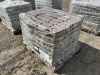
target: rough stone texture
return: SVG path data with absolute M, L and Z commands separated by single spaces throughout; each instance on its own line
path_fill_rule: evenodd
M 89 1 L 85 0 L 80 1 L 82 0 L 72 0 L 70 7 L 70 12 L 83 15 L 85 16 L 83 25 L 83 29 L 86 29 L 93 32 L 98 33 L 96 34 L 100 33 L 100 26 L 99 28 L 100 22 L 100 1 L 98 0 L 87 0 Z
M 62 9 L 62 0 L 52 0 L 52 7 L 58 9 Z
M 22 1 L 31 2 L 32 4 L 32 6 L 34 10 L 36 6 L 36 8 L 47 7 L 52 7 L 53 8 L 62 10 L 62 9 L 67 11 L 69 7 L 69 4 L 70 0 L 23 0 Z M 20 1 L 22 0 L 13 0 L 14 1 Z
M 33 10 L 34 8 L 35 10 L 35 0 L 12 0 L 15 1 L 22 1 L 31 2 Z
M 31 3 L 22 1 L 9 1 L 5 0 L 7 1 L 0 2 L 0 17 L 1 19 L 3 24 L 14 33 L 17 33 L 21 31 L 19 17 L 19 13 L 24 12 L 28 12 L 26 11 L 32 10 L 32 8 Z
M 36 9 L 37 8 L 46 7 L 44 6 L 48 7 L 51 7 L 57 9 L 62 9 L 62 0 L 35 0 Z
M 70 14 L 60 10 L 49 8 L 43 8 L 41 9 L 37 9 L 34 11 L 28 11 L 30 12 L 20 14 L 20 19 L 22 31 L 23 37 L 23 43 L 27 45 L 27 48 L 33 50 L 39 57 L 45 61 L 47 65 L 49 65 L 52 69 L 56 71 L 58 69 L 70 58 L 78 51 L 78 40 L 80 32 L 82 20 L 83 20 L 83 17 L 79 15 Z

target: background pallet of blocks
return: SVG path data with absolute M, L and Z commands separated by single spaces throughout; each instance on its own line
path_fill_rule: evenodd
M 45 6 L 48 7 L 52 7 L 53 8 L 62 10 L 62 9 L 67 11 L 69 8 L 70 0 L 22 0 L 22 1 L 31 2 L 32 4 L 33 10 L 36 6 L 36 8 L 40 8 Z M 20 1 L 21 0 L 14 0 L 16 1 Z
M 6 27 L 12 31 L 12 32 L 17 33 L 21 31 L 19 17 L 19 13 L 24 12 L 28 12 L 26 11 L 32 10 L 32 8 L 31 3 L 22 1 L 12 1 L 10 4 L 7 0 L 5 1 L 0 2 L 0 17 L 2 21 L 2 22 Z
M 12 0 L 15 1 L 21 1 L 30 2 L 32 6 L 33 9 L 35 9 L 35 0 Z
M 47 65 L 51 67 L 52 69 L 56 71 L 58 69 L 75 54 L 78 50 L 79 45 L 78 44 L 78 40 L 80 32 L 81 26 L 83 19 L 83 17 L 79 15 L 71 14 L 65 12 L 60 10 L 49 8 L 43 8 L 41 9 L 37 9 L 33 11 L 28 11 L 30 12 L 20 14 L 20 19 L 22 31 L 23 39 L 23 43 L 27 45 L 27 48 L 33 50 L 39 57 L 45 61 Z
M 52 7 L 52 0 L 12 0 L 15 1 L 22 1 L 31 2 L 32 6 L 33 9 L 38 8 L 44 7 L 44 6 L 48 7 Z
M 71 0 L 35 0 L 36 6 L 39 5 L 41 7 L 42 6 L 51 7 L 57 9 L 68 11 L 70 3 Z
M 81 1 L 77 0 L 72 0 L 71 3 L 70 8 L 70 12 L 77 14 L 80 14 L 85 16 L 83 25 L 83 29 L 89 30 L 90 31 L 96 34 L 99 34 L 100 32 L 100 1 L 98 0 L 87 0 L 89 1 L 85 0 Z

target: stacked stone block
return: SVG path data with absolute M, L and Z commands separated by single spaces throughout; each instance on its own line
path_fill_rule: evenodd
M 42 9 L 37 9 L 33 11 L 33 10 L 26 13 L 21 13 L 20 16 L 20 20 L 22 31 L 23 39 L 23 43 L 26 44 L 28 49 L 30 49 L 36 53 L 43 61 L 55 71 L 57 70 L 66 62 L 79 50 L 78 40 L 80 32 L 82 20 L 83 20 L 83 17 L 79 15 L 71 14 L 65 12 L 60 10 L 49 8 L 40 8 Z
M 62 0 L 35 0 L 35 2 L 36 8 L 47 7 L 51 7 L 56 9 L 60 9 L 61 11 L 62 7 Z
M 44 6 L 48 7 L 52 7 L 52 0 L 35 0 L 36 9 L 37 8 L 46 7 Z
M 23 1 L 30 2 L 32 4 L 32 8 L 35 9 L 35 0 L 12 0 L 15 1 Z
M 56 9 L 62 9 L 62 0 L 52 0 L 52 7 Z
M 47 7 L 52 7 L 52 0 L 20 0 L 22 1 L 31 2 L 33 8 L 34 10 L 36 6 L 36 8 Z M 21 1 L 19 0 L 13 0 L 16 1 Z
M 98 0 L 81 0 L 83 1 L 79 0 L 72 0 L 71 3 L 70 8 L 70 12 L 77 14 L 80 14 L 84 16 L 84 18 L 83 29 L 86 30 L 90 31 L 96 34 L 99 34 L 100 32 L 100 1 Z
M 52 7 L 56 9 L 62 9 L 62 0 L 12 0 L 15 1 L 22 1 L 31 2 L 32 4 L 33 9 L 37 8 L 46 7 Z
M 32 8 L 31 3 L 22 1 L 10 1 L 12 2 L 8 1 L 4 1 L 0 3 L 0 17 L 2 21 L 3 24 L 14 33 L 17 33 L 21 31 L 19 17 L 19 13 L 24 12 L 29 12 L 27 11 L 32 10 Z

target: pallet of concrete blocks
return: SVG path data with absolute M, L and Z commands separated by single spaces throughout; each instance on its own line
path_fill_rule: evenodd
M 48 7 L 52 7 L 52 0 L 35 0 L 36 9 L 37 8 L 46 7 L 44 6 Z
M 61 5 L 63 5 L 62 1 L 63 3 L 63 0 L 35 0 L 35 2 L 36 8 L 47 7 L 51 7 L 56 9 L 60 9 L 60 10 L 64 7 Z
M 38 8 L 45 7 L 49 7 L 57 9 L 62 9 L 62 0 L 35 0 L 35 7 Z
M 0 17 L 4 26 L 11 30 L 14 34 L 19 33 L 21 31 L 19 17 L 19 13 L 23 12 L 27 12 L 31 10 L 32 10 L 32 8 L 31 3 L 22 1 L 13 1 L 5 0 L 7 1 L 0 2 Z
M 63 5 L 64 1 L 66 3 L 69 1 L 63 0 L 22 0 L 22 1 L 31 2 L 32 4 L 33 9 L 36 8 L 49 7 L 51 7 L 57 9 L 63 9 Z M 15 1 L 19 1 L 21 0 L 13 0 Z
M 80 32 L 81 26 L 83 20 L 83 16 L 79 15 L 78 15 L 67 13 L 63 11 L 55 9 L 49 8 L 40 8 L 42 9 L 37 9 L 33 11 L 34 10 L 24 13 L 19 14 L 20 20 L 22 31 L 23 39 L 23 43 L 27 45 L 27 48 L 33 51 L 51 68 L 55 71 L 56 71 L 66 62 L 79 50 L 78 40 Z
M 35 0 L 12 0 L 15 1 L 23 1 L 30 2 L 32 5 L 33 11 L 35 8 Z
M 98 0 L 81 0 L 83 1 L 79 0 L 72 0 L 70 6 L 70 12 L 78 14 L 84 15 L 83 29 L 82 27 L 83 30 L 91 32 L 98 35 L 99 33 L 100 35 L 100 1 Z

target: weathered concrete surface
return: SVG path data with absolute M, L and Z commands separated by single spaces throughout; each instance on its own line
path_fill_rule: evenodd
M 70 10 L 71 13 L 79 14 L 84 16 L 83 29 L 86 30 L 90 31 L 96 34 L 99 34 L 100 32 L 99 25 L 100 27 L 100 12 L 99 14 L 100 10 L 100 1 L 98 0 L 82 0 L 84 1 L 78 0 L 73 0 L 71 1 Z
M 21 32 L 20 24 L 19 17 L 19 13 L 23 12 L 27 12 L 31 10 L 32 10 L 32 6 L 31 3 L 23 1 L 11 1 L 8 0 L 0 2 L 0 17 L 2 21 L 2 22 L 5 26 L 6 27 L 11 30 L 14 34 Z
M 4 1 L 5 0 L 0 0 L 0 2 Z
M 22 1 L 31 2 L 33 10 L 34 8 L 35 10 L 35 0 L 12 0 L 15 1 Z
M 1 51 L 9 50 L 14 49 L 16 51 L 19 47 L 20 49 L 20 46 L 22 51 L 24 47 L 26 51 L 19 55 L 22 55 L 18 57 L 20 57 L 20 60 L 16 61 L 16 64 L 12 67 L 13 68 L 7 71 L 3 70 L 3 74 L 0 75 L 100 75 L 100 37 L 92 35 L 82 31 L 80 37 L 80 41 L 82 45 L 81 50 L 78 54 L 77 54 L 69 61 L 60 69 L 58 70 L 57 74 L 52 73 L 49 68 L 40 61 L 40 59 L 38 59 L 34 53 L 30 53 L 30 52 L 26 50 L 26 47 L 24 45 L 23 47 L 22 40 L 22 36 L 20 35 L 15 36 L 1 24 L 0 25 L 0 51 L 1 49 L 0 54 L 1 56 Z M 39 61 L 39 67 L 35 68 L 32 68 L 33 63 L 38 63 Z M 1 57 L 0 60 L 2 59 Z
M 44 6 L 48 7 L 52 7 L 52 0 L 35 0 L 36 9 L 37 8 L 46 7 Z
M 61 11 L 61 9 L 67 11 L 69 10 L 70 1 L 72 0 L 22 0 L 22 1 L 31 2 L 32 4 L 33 9 L 43 7 L 43 6 L 56 8 L 56 9 L 60 9 Z M 15 1 L 19 1 L 21 0 L 13 0 Z M 0 0 L 3 1 L 5 0 Z

